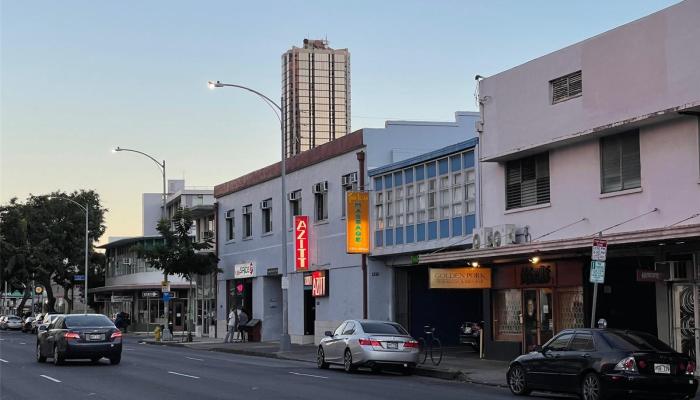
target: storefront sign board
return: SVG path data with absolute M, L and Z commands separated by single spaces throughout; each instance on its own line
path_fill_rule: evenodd
M 308 228 L 308 216 L 299 215 L 294 217 L 295 247 L 295 268 L 297 271 L 302 270 L 308 270 L 309 264 L 309 251 Z
M 111 297 L 111 301 L 112 303 L 127 302 L 131 302 L 133 301 L 133 297 L 131 296 L 126 296 L 112 295 Z
M 346 206 L 347 213 L 346 226 L 346 252 L 352 254 L 369 254 L 369 248 L 370 239 L 369 228 L 369 192 L 352 191 L 347 193 Z
M 461 268 L 430 268 L 429 285 L 430 289 L 476 289 L 491 288 L 491 268 L 483 268 L 463 267 Z
M 641 269 L 636 269 L 636 278 L 637 282 L 663 282 L 667 277 L 665 273 L 660 271 L 645 270 Z
M 234 279 L 250 278 L 255 276 L 255 267 L 253 262 L 247 262 L 249 263 L 235 264 L 234 267 Z
M 312 297 L 324 297 L 328 296 L 328 270 L 320 270 L 318 271 L 313 271 L 311 275 L 312 279 Z

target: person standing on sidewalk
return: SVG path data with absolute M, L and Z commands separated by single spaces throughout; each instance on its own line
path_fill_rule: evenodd
M 238 314 L 236 308 L 232 307 L 230 312 L 228 316 L 228 331 L 224 341 L 224 343 L 233 342 L 235 335 L 236 330 L 237 332 L 238 326 Z

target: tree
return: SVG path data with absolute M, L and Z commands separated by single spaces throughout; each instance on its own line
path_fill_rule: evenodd
M 2 237 L 3 255 L 2 271 L 8 275 L 8 282 L 14 282 L 17 287 L 20 283 L 30 291 L 25 291 L 25 299 L 33 289 L 30 281 L 35 281 L 46 288 L 49 311 L 55 311 L 56 298 L 53 292 L 52 282 L 62 286 L 66 292 L 74 286 L 74 275 L 79 273 L 74 266 L 83 265 L 85 254 L 84 246 L 85 236 L 85 213 L 80 207 L 64 199 L 68 198 L 88 208 L 89 254 L 93 252 L 93 243 L 101 237 L 105 231 L 104 214 L 107 210 L 101 207 L 99 195 L 93 191 L 80 190 L 69 193 L 57 191 L 47 195 L 30 195 L 23 205 L 13 198 L 9 204 L 1 207 L 0 233 Z
M 190 281 L 190 295 L 192 291 L 192 281 L 195 275 L 206 275 L 221 271 L 218 267 L 218 257 L 211 252 L 199 252 L 213 247 L 213 242 L 210 238 L 203 242 L 195 242 L 190 234 L 193 224 L 192 214 L 188 208 L 178 208 L 173 216 L 172 221 L 160 220 L 157 226 L 157 230 L 163 236 L 163 241 L 151 246 L 136 246 L 136 250 L 145 260 L 152 267 L 163 271 L 165 282 L 169 275 L 178 275 Z M 188 326 L 189 337 L 191 336 L 192 314 L 192 302 L 190 298 L 190 316 Z M 166 310 L 166 318 L 170 319 Z

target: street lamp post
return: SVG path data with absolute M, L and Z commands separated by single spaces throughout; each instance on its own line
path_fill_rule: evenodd
M 286 207 L 285 203 L 286 195 L 286 139 L 284 129 L 283 110 L 281 106 L 263 94 L 253 89 L 240 85 L 223 83 L 219 81 L 209 81 L 208 85 L 210 89 L 225 87 L 231 87 L 245 90 L 258 96 L 266 102 L 275 113 L 280 123 L 281 143 L 281 213 L 281 252 L 282 286 L 283 315 L 282 324 L 282 333 L 280 339 L 280 351 L 288 351 L 291 347 L 291 342 L 288 330 L 288 290 L 287 237 L 287 228 Z
M 166 200 L 167 196 L 166 185 L 166 165 L 165 160 L 159 161 L 150 155 L 146 153 L 137 150 L 117 147 L 112 151 L 119 152 L 123 151 L 136 153 L 144 156 L 148 158 L 158 165 L 162 173 L 162 202 L 161 219 L 166 220 Z M 163 337 L 164 340 L 168 340 L 172 339 L 172 334 L 169 329 L 169 323 L 170 319 L 169 312 L 169 302 L 164 300 L 164 312 L 166 319 L 166 323 L 164 328 Z M 164 281 L 167 286 L 168 274 L 164 271 Z
M 82 209 L 85 213 L 85 263 L 84 267 L 85 271 L 84 290 L 84 314 L 87 314 L 88 304 L 88 281 L 89 273 L 88 275 L 89 243 L 89 227 L 88 223 L 89 219 L 89 210 L 86 202 L 85 206 L 69 198 L 61 196 L 53 196 L 49 198 L 60 199 L 68 201 L 75 204 Z

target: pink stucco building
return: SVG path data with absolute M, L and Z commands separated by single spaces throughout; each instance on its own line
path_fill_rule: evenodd
M 689 328 L 698 312 L 694 309 L 693 288 L 700 269 L 700 29 L 700 1 L 688 0 L 643 18 L 479 81 L 479 96 L 482 118 L 478 125 L 480 164 L 478 232 L 475 249 L 422 256 L 421 264 L 468 260 L 492 269 L 492 289 L 485 291 L 484 316 L 489 316 L 486 355 L 505 358 L 548 340 L 560 329 L 590 325 L 593 287 L 589 280 L 592 238 L 600 236 L 609 242 L 604 283 L 599 287 L 596 318 L 606 318 L 610 326 L 643 330 L 659 336 L 679 350 L 694 354 L 697 345 Z

